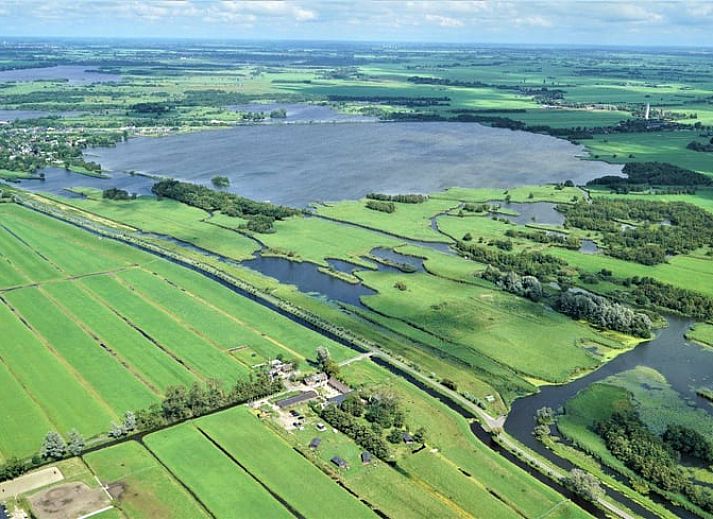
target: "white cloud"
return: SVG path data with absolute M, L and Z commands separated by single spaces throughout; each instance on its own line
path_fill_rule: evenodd
M 433 22 L 440 26 L 440 27 L 449 28 L 463 27 L 464 23 L 460 20 L 451 17 L 439 15 L 431 14 L 426 14 L 425 19 L 429 22 Z

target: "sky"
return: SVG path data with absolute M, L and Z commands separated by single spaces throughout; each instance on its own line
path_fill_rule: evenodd
M 133 37 L 270 40 L 319 40 L 536 44 L 682 46 L 713 46 L 713 1 L 577 0 L 422 0 L 291 0 L 287 1 L 195 0 L 0 0 L 0 37 Z

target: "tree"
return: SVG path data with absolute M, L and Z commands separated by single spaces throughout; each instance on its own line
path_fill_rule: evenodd
M 68 437 L 67 450 L 72 455 L 76 456 L 80 455 L 83 451 L 86 445 L 85 441 L 82 435 L 78 431 L 73 429 L 68 433 Z
M 414 441 L 423 445 L 426 443 L 426 432 L 425 428 L 421 427 L 417 429 L 413 436 Z
M 123 416 L 122 423 L 122 427 L 126 433 L 127 432 L 134 431 L 137 426 L 136 414 L 131 411 L 126 411 Z
M 190 417 L 190 410 L 188 406 L 188 397 L 186 389 L 184 386 L 169 386 L 166 391 L 166 395 L 162 403 L 162 408 L 164 416 L 168 421 L 175 421 Z
M 587 472 L 576 468 L 571 470 L 564 483 L 574 492 L 578 495 L 590 501 L 595 501 L 603 497 L 605 493 L 600 484 L 599 480 L 595 477 Z
M 211 181 L 214 187 L 221 189 L 229 187 L 230 183 L 229 177 L 225 176 L 215 175 L 217 176 L 212 177 Z
M 64 440 L 58 432 L 54 431 L 49 431 L 44 440 L 40 453 L 43 458 L 48 459 L 60 459 L 65 456 L 67 448 Z
M 391 443 L 396 444 L 400 443 L 402 440 L 402 436 L 403 432 L 399 429 L 395 428 L 391 430 L 387 436 L 387 440 Z
M 536 412 L 535 418 L 538 424 L 543 425 L 551 425 L 554 421 L 554 412 L 552 408 L 544 406 L 546 407 L 539 408 Z
M 119 424 L 115 422 L 112 422 L 111 427 L 107 434 L 108 434 L 109 437 L 116 439 L 123 437 L 126 433 L 126 432 L 123 427 Z
M 550 434 L 550 426 L 543 424 L 537 424 L 533 429 L 532 433 L 537 439 L 541 441 L 545 438 Z
M 328 350 L 323 346 L 321 346 L 316 349 L 317 361 L 317 365 L 318 369 L 326 374 L 331 377 L 336 377 L 339 373 L 339 365 L 332 359 Z

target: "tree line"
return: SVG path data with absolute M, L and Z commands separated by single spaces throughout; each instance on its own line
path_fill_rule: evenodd
M 372 193 L 367 193 L 366 198 L 369 199 L 383 201 L 389 201 L 394 202 L 415 204 L 422 203 L 428 200 L 428 196 L 420 194 L 400 194 L 392 195 L 380 193 Z
M 395 204 L 390 201 L 374 200 L 370 199 L 365 202 L 365 207 L 372 210 L 388 213 L 393 213 L 396 209 Z
M 626 177 L 607 175 L 592 180 L 587 183 L 588 186 L 604 186 L 612 188 L 619 188 L 626 187 L 631 190 L 640 190 L 654 186 L 705 186 L 712 185 L 713 181 L 709 176 L 684 168 L 667 163 L 655 162 L 630 162 L 625 164 L 622 170 Z
M 693 484 L 678 464 L 681 453 L 691 454 L 696 453 L 703 456 L 709 456 L 712 447 L 699 433 L 678 425 L 670 425 L 662 437 L 651 433 L 635 411 L 613 413 L 609 419 L 595 424 L 595 430 L 604 440 L 608 449 L 627 466 L 647 481 L 667 491 L 684 494 L 690 501 L 709 512 L 713 512 L 713 489 Z M 708 458 L 701 460 L 708 462 Z
M 569 289 L 561 293 L 554 306 L 557 310 L 575 319 L 584 319 L 596 326 L 608 330 L 612 330 L 648 339 L 651 335 L 652 323 L 648 315 L 633 310 L 621 304 L 611 301 L 607 298 L 586 292 Z
M 191 206 L 208 211 L 220 210 L 225 215 L 235 217 L 242 217 L 248 220 L 247 229 L 257 232 L 271 232 L 273 222 L 300 213 L 295 209 L 263 202 L 257 202 L 241 196 L 231 193 L 216 191 L 200 185 L 178 181 L 173 179 L 164 179 L 154 184 L 151 191 L 159 198 L 163 197 L 177 200 Z
M 209 380 L 203 384 L 197 382 L 189 387 L 179 385 L 168 387 L 161 402 L 135 412 L 128 411 L 123 415 L 120 423 L 113 422 L 106 434 L 109 438 L 118 439 L 137 432 L 148 432 L 186 419 L 198 417 L 223 408 L 266 397 L 284 390 L 282 382 L 278 379 L 272 379 L 266 371 L 251 374 L 249 378 L 239 380 L 227 391 L 221 381 Z M 73 430 L 68 433 L 66 441 L 57 431 L 49 431 L 45 437 L 39 452 L 28 461 L 13 457 L 0 467 L 0 481 L 12 479 L 46 462 L 79 455 L 84 451 L 87 442 L 79 432 Z

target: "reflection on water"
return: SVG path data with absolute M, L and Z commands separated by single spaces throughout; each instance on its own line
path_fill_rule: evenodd
M 0 82 L 23 82 L 41 80 L 65 80 L 70 84 L 84 84 L 120 81 L 121 76 L 116 74 L 108 74 L 99 72 L 87 66 L 79 65 L 58 65 L 60 66 L 6 70 L 0 71 Z
M 569 179 L 580 183 L 605 174 L 617 174 L 622 167 L 593 161 L 583 161 L 575 157 L 583 149 L 568 142 L 547 136 L 465 123 L 380 123 L 346 124 L 261 124 L 156 138 L 135 138 L 111 148 L 91 149 L 92 158 L 111 171 L 131 171 L 170 176 L 208 185 L 213 175 L 227 175 L 231 181 L 230 190 L 253 199 L 303 207 L 314 201 L 356 199 L 371 191 L 394 193 L 428 193 L 455 186 L 470 187 L 508 187 L 516 185 L 558 182 Z
M 492 206 L 498 206 L 505 210 L 518 212 L 517 216 L 497 213 L 498 218 L 504 218 L 514 223 L 522 225 L 530 224 L 563 225 L 565 220 L 564 215 L 555 209 L 558 204 L 547 202 L 517 203 L 512 202 L 508 203 L 500 201 L 487 202 Z
M 542 387 L 540 392 L 534 395 L 516 400 L 505 424 L 506 431 L 530 447 L 542 453 L 547 450 L 530 434 L 535 423 L 533 418 L 537 409 L 547 406 L 557 410 L 570 398 L 593 383 L 615 374 L 632 369 L 638 366 L 647 366 L 661 373 L 672 387 L 684 397 L 696 403 L 697 407 L 713 414 L 713 408 L 702 398 L 695 395 L 695 389 L 701 386 L 713 387 L 713 351 L 688 342 L 683 338 L 691 324 L 691 320 L 668 316 L 669 326 L 659 332 L 655 339 L 619 356 L 589 375 L 564 385 Z

